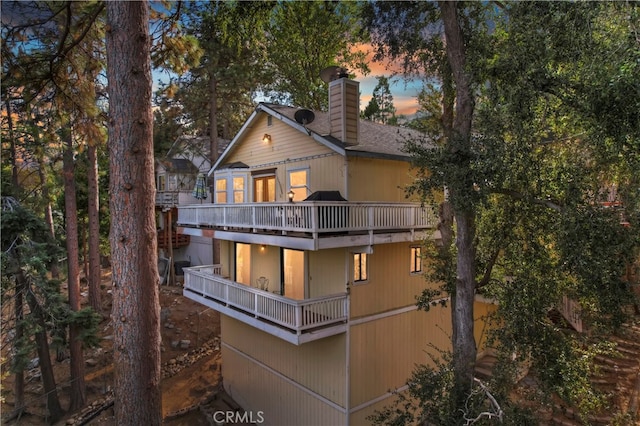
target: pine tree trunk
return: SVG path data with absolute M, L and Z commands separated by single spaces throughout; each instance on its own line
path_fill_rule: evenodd
M 78 238 L 78 222 L 73 149 L 71 133 L 67 130 L 65 137 L 66 146 L 63 155 L 63 168 L 65 203 L 66 240 L 68 273 L 68 291 L 70 310 L 75 311 L 80 311 L 80 292 L 79 271 L 80 273 Z M 69 331 L 70 365 L 71 396 L 70 411 L 74 411 L 83 407 L 86 401 L 86 392 L 84 378 L 85 373 L 82 343 L 79 339 L 79 331 L 76 325 L 70 324 Z
M 160 381 L 160 325 L 159 280 L 157 265 L 157 251 L 153 146 L 152 133 L 153 120 L 151 108 L 152 86 L 150 63 L 149 6 L 148 1 L 126 2 L 107 2 L 107 63 L 109 86 L 109 133 L 111 240 L 113 295 L 112 321 L 114 330 L 114 365 L 115 423 L 121 426 L 132 425 L 162 425 L 162 405 Z
M 46 204 L 44 212 L 44 218 L 53 239 L 55 239 L 55 230 L 53 218 L 52 208 L 50 200 L 50 196 L 45 174 L 44 171 L 45 164 L 42 158 L 38 158 L 38 173 L 42 190 L 42 197 Z M 57 262 L 53 262 L 50 267 L 51 275 L 53 279 L 59 279 L 59 271 Z
M 11 181 L 13 190 L 17 191 L 19 187 L 17 156 L 13 126 L 13 118 L 10 99 L 7 91 L 7 97 L 5 101 L 7 112 L 6 118 L 8 123 L 12 176 Z M 22 340 L 24 333 L 24 328 L 22 322 L 24 314 L 23 288 L 21 283 L 16 283 L 14 302 L 14 310 L 16 325 L 15 330 L 14 345 Z M 21 369 L 14 372 L 14 411 L 11 415 L 20 415 L 24 409 L 24 371 Z
M 32 292 L 27 292 L 27 302 L 32 313 L 35 317 L 36 321 L 40 328 L 35 334 L 35 338 L 43 387 L 47 400 L 47 406 L 50 416 L 49 421 L 53 424 L 62 418 L 63 411 L 59 401 L 52 365 L 47 335 L 47 330 L 43 313 Z
M 217 160 L 219 147 L 218 140 L 218 123 L 217 119 L 218 115 L 217 100 L 217 81 L 213 72 L 210 74 L 209 87 L 209 122 L 210 144 L 210 156 L 211 166 L 213 166 Z M 212 243 L 213 263 L 216 264 L 220 263 L 220 243 L 217 239 L 213 239 Z
M 102 312 L 100 286 L 101 272 L 100 257 L 99 200 L 98 173 L 97 145 L 90 143 L 88 147 L 88 160 L 89 164 L 88 179 L 88 218 L 89 222 L 88 226 L 89 230 L 88 235 L 88 258 L 89 264 L 87 276 L 88 280 L 89 305 L 98 313 Z
M 24 287 L 23 283 L 19 279 L 16 284 L 14 302 L 15 303 L 14 308 L 16 325 L 15 329 L 14 346 L 22 341 L 24 334 L 24 328 L 22 323 L 24 316 L 24 300 L 23 302 Z M 21 414 L 24 409 L 24 373 L 23 369 L 15 370 L 14 379 L 14 414 L 17 415 Z
M 456 269 L 457 275 L 455 292 L 452 296 L 453 358 L 455 390 L 454 400 L 457 408 L 463 407 L 472 387 L 477 350 L 473 329 L 474 320 L 475 280 L 475 248 L 474 244 L 475 232 L 475 215 L 470 203 L 473 186 L 473 181 L 453 182 L 450 191 L 450 198 L 454 207 L 457 233 L 456 238 L 457 256 Z M 457 17 L 457 2 L 440 1 L 439 5 L 445 30 L 447 58 L 454 79 L 456 91 L 455 106 L 452 129 L 447 141 L 447 149 L 460 153 L 460 164 L 455 165 L 462 170 L 469 169 L 470 156 L 464 154 L 470 151 L 472 123 L 474 104 L 469 77 L 466 73 L 466 62 L 464 37 Z

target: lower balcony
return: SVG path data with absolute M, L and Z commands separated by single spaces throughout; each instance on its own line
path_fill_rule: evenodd
M 295 300 L 235 282 L 220 275 L 221 269 L 219 265 L 211 265 L 185 268 L 184 296 L 222 313 L 296 345 L 346 332 L 348 313 L 348 299 L 346 293 L 301 300 Z

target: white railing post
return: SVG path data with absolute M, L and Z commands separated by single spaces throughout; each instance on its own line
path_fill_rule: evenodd
M 299 330 L 302 325 L 302 312 L 304 308 L 304 306 L 296 306 L 295 315 L 295 322 L 294 327 Z
M 258 293 L 256 292 L 254 292 L 254 315 L 257 319 L 259 311 L 258 304 Z

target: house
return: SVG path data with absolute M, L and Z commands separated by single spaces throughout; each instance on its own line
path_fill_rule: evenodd
M 184 135 L 176 139 L 164 158 L 156 160 L 155 165 L 156 187 L 156 204 L 158 231 L 158 247 L 161 252 L 162 257 L 171 257 L 178 266 L 179 274 L 181 267 L 192 263 L 201 264 L 213 261 L 212 239 L 176 233 L 175 223 L 177 216 L 177 206 L 183 205 L 207 203 L 211 202 L 210 190 L 205 192 L 205 198 L 194 197 L 194 190 L 198 176 L 205 177 L 212 165 L 209 159 L 209 137 Z M 224 149 L 229 141 L 223 140 L 219 145 Z
M 393 402 L 393 390 L 402 390 L 417 363 L 429 363 L 430 345 L 450 350 L 451 323 L 449 306 L 418 312 L 415 297 L 431 284 L 423 277 L 423 240 L 437 238 L 435 211 L 415 200 L 407 201 L 404 189 L 413 179 L 409 158 L 402 148 L 405 139 L 422 136 L 414 131 L 359 120 L 359 83 L 343 77 L 330 81 L 329 113 L 324 113 L 261 102 L 211 169 L 214 203 L 178 206 L 178 232 L 195 237 L 214 238 L 220 242 L 220 263 L 186 267 L 183 295 L 221 313 L 222 382 L 227 393 L 247 411 L 270 425 L 368 425 L 367 416 Z M 487 305 L 479 302 L 478 316 Z

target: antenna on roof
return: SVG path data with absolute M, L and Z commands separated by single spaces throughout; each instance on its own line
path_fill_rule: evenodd
M 335 66 L 330 66 L 320 71 L 320 78 L 326 83 L 336 80 L 340 78 L 348 77 L 348 73 L 346 69 L 341 67 Z
M 297 111 L 296 111 L 294 115 L 295 120 L 300 124 L 305 125 L 309 124 L 314 121 L 315 115 L 311 110 L 305 109 L 301 109 Z

